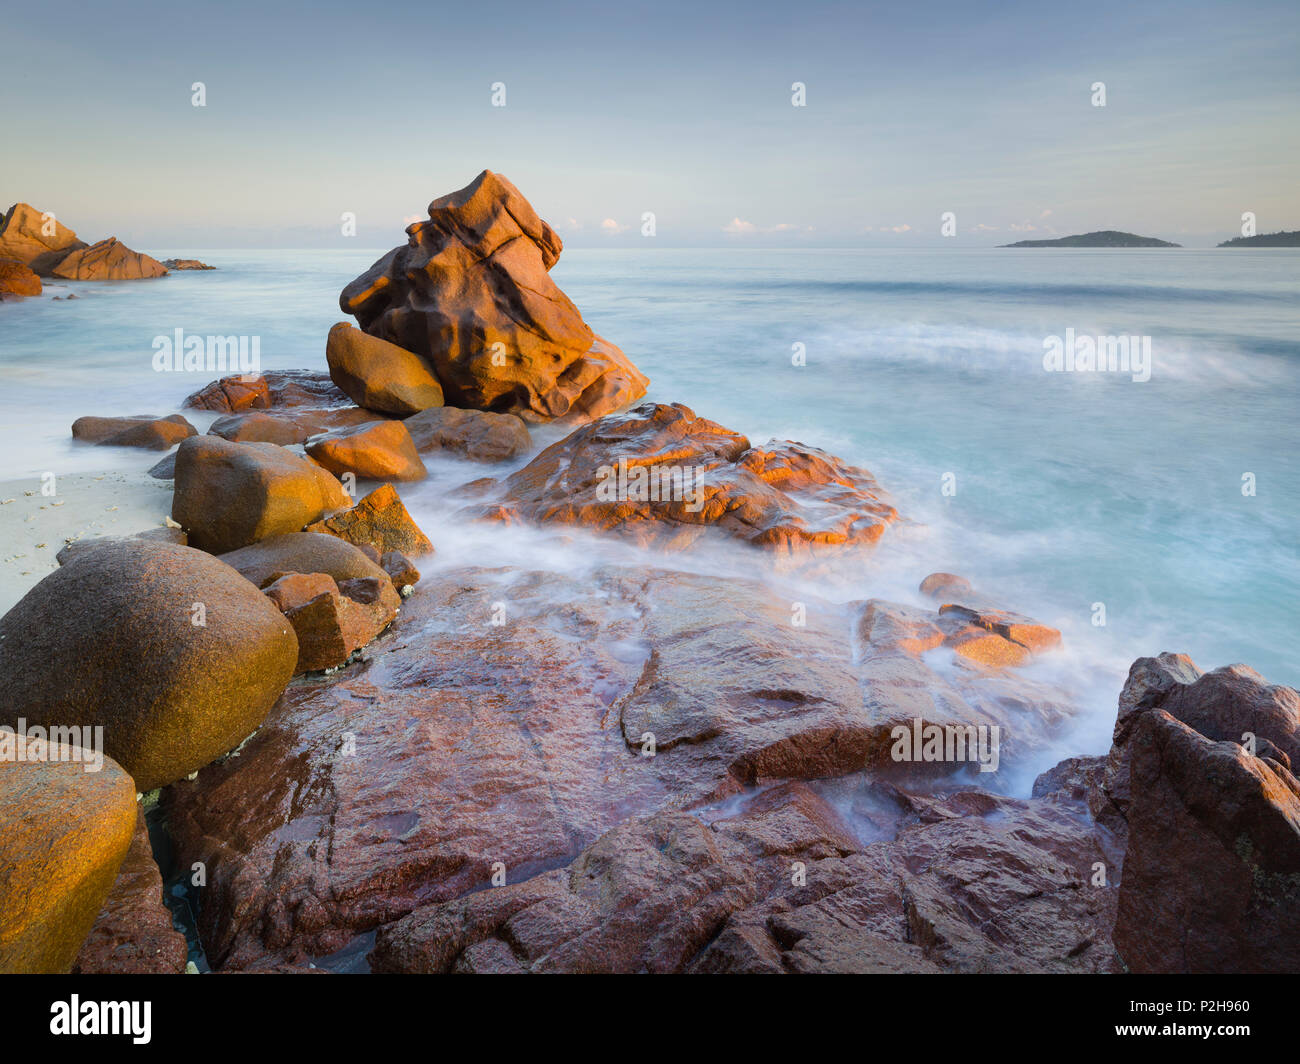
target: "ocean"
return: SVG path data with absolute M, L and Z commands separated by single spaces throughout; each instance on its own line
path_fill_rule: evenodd
M 1294 250 L 603 250 L 568 248 L 552 274 L 596 331 L 620 346 L 651 379 L 648 400 L 680 403 L 757 441 L 794 438 L 871 469 L 911 524 L 891 531 L 859 576 L 825 583 L 816 591 L 839 601 L 872 596 L 916 601 L 916 583 L 931 570 L 955 571 L 1007 606 L 1062 628 L 1067 650 L 1040 670 L 1083 692 L 1079 730 L 1063 740 L 1062 753 L 1102 752 L 1108 744 L 1118 688 L 1132 659 L 1166 650 L 1187 652 L 1204 669 L 1243 661 L 1273 682 L 1300 685 L 1293 607 L 1300 595 L 1300 258 Z M 0 307 L 0 380 L 5 408 L 0 437 L 11 480 L 45 473 L 148 468 L 158 455 L 72 444 L 70 422 L 84 414 L 171 413 L 213 374 L 155 371 L 153 339 L 175 333 L 257 336 L 263 368 L 325 368 L 325 332 L 339 319 L 338 292 L 384 251 L 184 251 L 219 268 L 142 282 L 47 284 L 45 296 Z M 456 524 L 448 491 L 488 470 L 448 461 L 428 482 L 401 490 L 448 560 L 473 561 L 485 538 Z M 1045 344 L 1073 337 L 1125 336 L 1150 345 L 1149 380 L 1134 372 L 1045 370 Z M 578 563 L 558 539 L 493 547 L 488 564 L 522 560 L 559 567 Z

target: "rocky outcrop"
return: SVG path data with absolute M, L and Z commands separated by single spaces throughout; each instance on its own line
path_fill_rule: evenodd
M 98 771 L 88 771 L 80 757 L 73 761 L 69 747 L 42 739 L 39 756 L 31 747 L 22 761 L 10 751 L 0 763 L 0 900 L 0 973 L 66 973 L 73 963 L 116 878 L 131 841 L 136 820 L 136 788 L 130 776 L 107 757 Z M 6 667 L 6 681 L 14 678 L 12 670 Z
M 379 556 L 394 550 L 413 557 L 421 557 L 433 553 L 433 544 L 413 520 L 392 485 L 384 484 L 367 494 L 355 506 L 307 527 L 305 531 L 332 535 L 358 546 L 370 546 Z
M 28 725 L 102 727 L 105 751 L 134 778 L 136 790 L 148 791 L 195 771 L 238 744 L 258 726 L 289 680 L 298 649 L 292 629 L 270 602 L 229 566 L 189 547 L 119 539 L 82 553 L 41 581 L 0 620 L 0 674 L 5 677 L 6 694 L 0 724 L 25 719 Z
M 215 436 L 196 436 L 183 440 L 176 454 L 174 495 L 171 516 L 188 534 L 191 545 L 212 553 L 223 553 L 280 533 L 295 532 L 329 512 L 347 507 L 351 501 L 336 478 L 319 466 L 277 445 L 265 443 L 233 443 Z
M 477 462 L 490 463 L 503 461 L 527 452 L 531 446 L 531 439 L 524 421 L 513 415 L 440 406 L 428 409 L 404 420 L 419 452 L 431 452 Z
M 1295 972 L 1300 941 L 1300 787 L 1290 769 L 1300 736 L 1300 693 L 1271 684 L 1245 666 L 1231 666 L 1203 675 L 1186 656 L 1167 654 L 1135 662 L 1121 698 L 1114 743 L 1101 778 L 1102 816 L 1121 823 L 1128 839 L 1114 940 L 1129 970 L 1140 972 Z
M 42 288 L 40 277 L 23 263 L 13 259 L 0 258 L 0 299 L 11 296 L 20 297 L 36 296 L 41 294 Z
M 133 251 L 113 236 L 87 247 L 72 251 L 60 260 L 52 271 L 53 276 L 68 280 L 120 280 L 154 278 L 166 275 L 167 270 L 160 262 L 145 254 Z
M 872 475 L 813 448 L 790 442 L 774 442 L 755 448 L 744 436 L 700 417 L 683 405 L 645 404 L 626 413 L 613 415 L 581 428 L 550 447 L 503 482 L 497 498 L 470 508 L 474 516 L 506 522 L 521 521 L 578 525 L 628 537 L 641 544 L 672 548 L 686 548 L 711 530 L 782 556 L 800 558 L 817 549 L 873 546 L 898 514 Z
M 420 357 L 396 345 L 361 331 L 349 323 L 338 323 L 331 328 L 327 340 L 326 353 L 331 379 L 362 408 L 382 413 L 404 417 L 429 408 L 443 406 L 443 391 L 437 379 Z
M 883 663 L 863 653 L 851 634 L 860 605 L 843 606 L 804 596 L 807 624 L 793 625 L 789 597 L 753 581 L 607 568 L 585 578 L 525 571 L 457 569 L 425 581 L 366 659 L 324 683 L 292 684 L 275 711 L 234 762 L 209 769 L 170 795 L 169 818 L 181 863 L 206 860 L 211 873 L 200 917 L 209 958 L 217 968 L 253 968 L 326 955 L 421 906 L 449 901 L 485 884 L 495 861 L 505 863 L 511 881 L 568 863 L 625 819 L 727 799 L 779 779 L 833 777 L 869 768 L 924 785 L 940 772 L 984 780 L 973 761 L 922 765 L 892 759 L 893 729 L 920 716 L 939 725 L 1005 724 L 1000 764 L 1009 765 L 1068 717 L 1069 705 L 1036 703 L 1044 691 L 1011 676 L 969 667 L 954 683 L 921 671 L 901 678 L 893 656 Z M 924 704 L 913 684 L 942 683 L 943 696 Z M 268 578 L 284 566 L 270 561 L 250 578 Z
M 408 243 L 391 251 L 344 289 L 339 302 L 344 312 L 356 316 L 363 330 L 421 357 L 430 365 L 450 405 L 513 414 L 535 422 L 565 417 L 585 421 L 624 406 L 643 395 L 648 381 L 617 348 L 596 336 L 548 273 L 561 254 L 561 240 L 508 180 L 486 170 L 469 185 L 428 205 L 429 219 L 407 227 Z
M 77 239 L 75 232 L 62 224 L 51 214 L 46 214 L 25 203 L 16 203 L 7 212 L 0 227 L 0 257 L 18 261 L 40 276 L 50 276 L 54 268 L 70 253 L 86 247 L 86 243 Z
M 412 481 L 424 479 L 428 474 L 408 430 L 402 421 L 379 421 L 332 430 L 308 439 L 305 446 L 308 455 L 324 468 L 339 476 L 350 474 L 360 479 L 392 481 Z
M 188 952 L 185 936 L 174 928 L 170 912 L 163 900 L 163 882 L 154 857 L 142 809 L 137 814 L 135 832 L 117 877 L 89 934 L 82 945 L 72 968 L 73 974 L 178 974 L 185 971 Z
M 172 258 L 163 261 L 163 266 L 170 271 L 208 271 L 215 270 L 215 267 L 205 264 L 195 259 L 184 259 Z
M 157 450 L 167 450 L 185 438 L 196 435 L 197 431 L 191 423 L 180 414 L 161 417 L 141 415 L 125 417 L 105 417 L 87 416 L 79 418 L 72 425 L 72 438 L 85 442 L 103 446 L 126 446 Z
M 354 405 L 347 395 L 337 387 L 327 374 L 304 370 L 286 370 L 250 375 L 235 375 L 215 380 L 186 398 L 185 407 L 235 414 L 251 410 L 280 410 L 306 408 L 330 410 Z

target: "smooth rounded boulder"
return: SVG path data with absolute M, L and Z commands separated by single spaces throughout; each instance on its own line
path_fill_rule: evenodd
M 387 573 L 355 545 L 335 536 L 312 531 L 275 536 L 221 556 L 221 560 L 259 588 L 263 588 L 286 573 L 326 574 L 337 582 L 355 579 L 387 579 Z
M 131 844 L 137 817 L 136 787 L 128 773 L 106 757 L 98 771 L 87 772 L 88 763 L 71 760 L 68 746 L 44 743 L 44 760 L 0 760 L 0 945 L 0 973 L 67 973 L 95 922 Z
M 28 726 L 103 726 L 104 751 L 132 775 L 138 791 L 148 791 L 187 776 L 236 746 L 260 725 L 292 675 L 299 649 L 291 626 L 270 601 L 234 569 L 200 551 L 170 544 L 119 540 L 79 555 L 39 583 L 0 620 L 0 676 L 5 677 L 6 695 L 0 724 L 25 719 Z
M 181 414 L 162 417 L 143 415 L 120 417 L 83 416 L 72 424 L 72 437 L 80 441 L 97 445 L 138 447 L 157 450 L 167 450 L 182 440 L 198 434 L 196 428 Z
M 424 479 L 428 473 L 417 451 L 409 431 L 402 421 L 381 421 L 331 431 L 309 439 L 306 444 L 307 454 L 326 469 L 340 476 L 350 473 L 361 479 L 411 481 Z
M 339 322 L 328 333 L 326 353 L 331 378 L 359 406 L 369 410 L 403 417 L 443 405 L 443 392 L 438 380 L 419 356 L 381 338 L 369 335 L 347 322 Z
M 332 511 L 348 507 L 352 502 L 336 478 L 323 468 L 279 446 L 266 443 L 234 443 L 215 436 L 198 436 L 183 440 L 176 454 L 172 519 L 187 531 L 191 545 L 215 554 L 226 552 L 277 534 L 297 531 Z

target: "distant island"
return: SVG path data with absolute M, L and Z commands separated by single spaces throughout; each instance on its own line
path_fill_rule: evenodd
M 1075 248 L 1135 248 L 1182 247 L 1177 244 L 1124 232 L 1107 230 L 1049 240 L 1027 240 L 1000 246 L 1011 248 L 1041 248 L 1052 247 Z
M 1300 230 L 1295 231 L 1281 231 L 1269 234 L 1264 234 L 1248 237 L 1239 237 L 1228 240 L 1217 245 L 1221 248 L 1230 247 L 1300 247 Z

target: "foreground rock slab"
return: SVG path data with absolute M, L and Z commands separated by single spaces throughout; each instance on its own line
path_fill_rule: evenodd
M 982 779 L 975 764 L 915 765 L 891 760 L 892 729 L 919 716 L 940 724 L 1000 723 L 1012 729 L 1003 744 L 1003 765 L 1069 715 L 1065 706 L 1036 707 L 1036 689 L 972 668 L 957 688 L 917 662 L 906 687 L 863 660 L 853 633 L 857 609 L 807 598 L 807 625 L 791 626 L 789 598 L 757 582 L 610 567 L 583 577 L 516 570 L 454 569 L 426 580 L 367 658 L 322 681 L 296 681 L 238 757 L 168 791 L 167 815 L 181 862 L 206 861 L 210 874 L 200 918 L 208 957 L 217 968 L 248 969 L 320 958 L 423 905 L 445 903 L 486 885 L 498 860 L 510 870 L 511 882 L 568 864 L 624 819 L 722 801 L 779 779 L 832 777 L 872 769 L 926 785 L 939 772 Z M 943 685 L 921 709 L 926 682 Z M 269 562 L 255 576 L 275 573 Z
M 187 397 L 184 406 L 230 414 L 251 410 L 286 410 L 298 408 L 328 409 L 352 406 L 352 401 L 334 383 L 327 374 L 304 370 L 287 370 L 225 377 L 212 382 Z
M 275 607 L 232 568 L 198 550 L 167 544 L 124 539 L 112 541 L 78 555 L 34 587 L 0 621 L 0 674 L 6 678 L 6 697 L 0 722 L 8 725 L 103 727 L 104 750 L 134 778 L 136 790 L 147 791 L 192 773 L 235 746 L 259 725 L 291 677 L 298 650 L 293 630 Z
M 136 822 L 136 787 L 130 776 L 110 759 L 105 759 L 99 772 L 86 772 L 84 762 L 71 760 L 71 748 L 56 744 L 45 747 L 46 761 L 0 760 L 0 913 L 0 973 L 65 973 L 70 969 L 115 880 L 130 845 Z
M 343 290 L 339 303 L 344 312 L 356 316 L 363 330 L 427 360 L 451 405 L 514 414 L 535 422 L 567 417 L 584 420 L 600 416 L 636 400 L 645 392 L 647 380 L 616 347 L 596 336 L 548 273 L 561 254 L 562 242 L 514 186 L 502 176 L 486 170 L 465 188 L 431 202 L 427 219 L 407 227 L 408 242 L 385 255 Z

